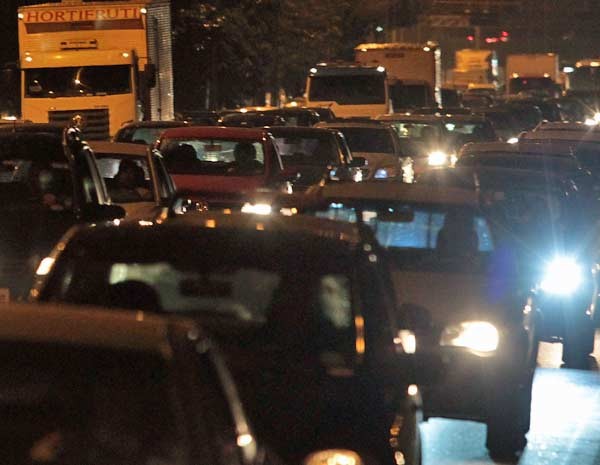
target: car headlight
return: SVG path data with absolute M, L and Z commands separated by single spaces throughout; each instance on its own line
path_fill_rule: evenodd
M 36 271 L 36 275 L 39 276 L 45 276 L 49 274 L 53 267 L 55 262 L 55 259 L 51 257 L 45 257 L 40 263 Z
M 379 168 L 375 173 L 374 178 L 377 179 L 383 179 L 388 178 L 388 171 L 384 168 Z
M 442 333 L 440 340 L 440 345 L 466 348 L 475 352 L 486 353 L 492 352 L 497 349 L 499 341 L 499 333 L 497 329 L 493 324 L 483 321 L 468 321 L 447 326 Z
M 364 463 L 356 452 L 344 449 L 330 449 L 316 452 L 311 454 L 303 461 L 303 465 L 364 465 Z
M 434 151 L 428 154 L 428 165 L 433 166 L 442 166 L 448 164 L 448 158 L 449 160 L 448 154 L 442 151 Z
M 546 293 L 558 295 L 570 295 L 578 289 L 582 282 L 582 267 L 571 257 L 555 257 L 546 267 L 543 278 L 540 284 L 540 288 Z
M 510 137 L 507 141 L 508 144 L 513 144 L 513 145 L 518 143 L 519 142 L 519 138 L 517 137 Z
M 261 215 L 270 215 L 272 212 L 272 208 L 270 204 L 256 203 L 258 204 L 245 203 L 242 207 L 241 212 L 244 213 L 254 214 Z

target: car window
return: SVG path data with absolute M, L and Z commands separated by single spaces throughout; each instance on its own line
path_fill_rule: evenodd
M 2 455 L 4 463 L 16 465 L 26 463 L 134 464 L 181 463 L 183 435 L 174 414 L 174 393 L 169 386 L 169 368 L 159 356 L 124 350 L 95 349 L 53 344 L 1 343 L 0 362 L 2 373 L 0 380 L 0 413 L 4 421 L 0 431 Z
M 337 129 L 343 133 L 352 152 L 383 153 L 394 154 L 394 147 L 391 135 L 386 128 L 366 128 L 342 127 Z
M 177 174 L 194 174 L 239 176 L 258 175 L 265 172 L 265 155 L 263 146 L 261 142 L 251 140 L 247 141 L 219 139 L 177 139 L 175 140 L 163 140 L 160 149 L 164 157 L 165 163 L 170 173 Z
M 153 188 L 150 176 L 150 172 L 146 158 L 136 157 L 137 158 L 119 156 L 118 154 L 96 154 L 98 168 L 100 173 L 103 178 L 109 193 L 111 200 L 116 203 L 127 203 L 153 200 Z
M 278 152 L 281 156 L 284 167 L 288 164 L 313 165 L 325 165 L 336 162 L 338 157 L 338 148 L 334 140 L 333 136 L 329 137 L 282 136 L 284 137 L 274 137 L 274 143 Z
M 440 136 L 440 129 L 438 126 L 429 124 L 408 122 L 394 122 L 390 124 L 400 138 L 417 139 L 429 142 L 438 140 Z

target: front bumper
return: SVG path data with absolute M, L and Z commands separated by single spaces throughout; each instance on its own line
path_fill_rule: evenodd
M 423 404 L 425 417 L 442 417 L 480 421 L 486 421 L 492 409 L 498 404 L 497 400 L 501 392 L 516 390 L 519 385 L 530 380 L 535 367 L 534 350 L 528 332 L 523 329 L 516 334 L 504 332 L 498 348 L 492 355 L 482 356 L 472 353 L 467 349 L 452 347 L 439 347 L 445 371 L 439 382 L 432 385 L 422 387 Z

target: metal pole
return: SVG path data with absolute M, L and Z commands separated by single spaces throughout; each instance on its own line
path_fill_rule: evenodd
M 154 16 L 153 20 L 153 24 L 155 32 L 155 51 L 156 73 L 156 85 L 158 96 L 158 103 L 157 108 L 158 120 L 162 120 L 162 97 L 160 77 L 161 76 L 160 53 L 159 45 L 160 41 L 159 26 L 158 18 Z

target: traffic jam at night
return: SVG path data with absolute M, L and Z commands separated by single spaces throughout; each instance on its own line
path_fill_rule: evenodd
M 600 317 L 596 312 L 600 290 L 600 35 L 594 1 L 526 2 L 511 0 L 304 0 L 54 0 L 2 0 L 0 58 L 0 458 L 5 465 L 315 465 L 600 464 Z

